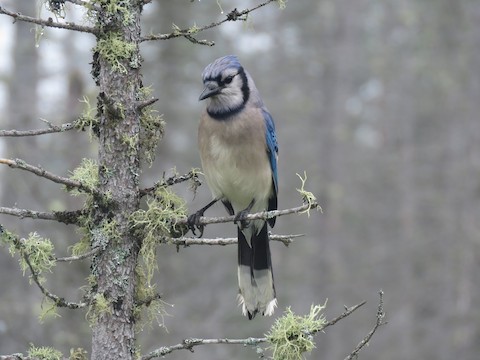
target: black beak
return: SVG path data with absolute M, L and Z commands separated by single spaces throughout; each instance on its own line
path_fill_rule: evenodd
M 217 95 L 220 91 L 221 89 L 222 88 L 215 83 L 209 82 L 207 83 L 206 83 L 204 88 L 202 92 L 199 97 L 199 101 L 203 100 L 212 96 Z

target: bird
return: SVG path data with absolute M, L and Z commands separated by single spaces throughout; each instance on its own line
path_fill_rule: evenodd
M 198 144 L 203 172 L 213 197 L 212 201 L 188 218 L 189 225 L 194 233 L 196 227 L 203 235 L 203 227 L 197 223 L 207 209 L 220 200 L 230 215 L 235 215 L 235 223 L 238 229 L 238 281 L 239 291 L 238 298 L 243 314 L 251 320 L 258 313 L 269 316 L 273 315 L 277 303 L 269 242 L 268 224 L 272 229 L 277 219 L 273 218 L 247 221 L 245 217 L 250 213 L 277 210 L 278 180 L 277 169 L 278 147 L 274 120 L 264 104 L 252 78 L 240 63 L 236 55 L 228 55 L 219 58 L 207 65 L 202 74 L 204 88 L 199 97 L 199 101 L 206 100 L 206 107 L 201 117 L 198 129 Z

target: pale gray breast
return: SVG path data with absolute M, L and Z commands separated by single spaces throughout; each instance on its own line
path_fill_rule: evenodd
M 262 211 L 272 190 L 272 176 L 269 161 L 266 150 L 264 121 L 260 109 L 256 108 L 244 111 L 234 119 L 225 121 L 212 120 L 206 113 L 202 116 L 199 128 L 199 146 L 203 170 L 214 197 L 224 197 L 230 201 L 236 211 L 244 209 L 254 197 L 257 201 L 259 207 Z

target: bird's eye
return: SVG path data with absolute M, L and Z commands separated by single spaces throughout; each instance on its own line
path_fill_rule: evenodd
M 235 75 L 231 75 L 227 77 L 226 77 L 224 81 L 225 84 L 230 84 L 232 81 Z

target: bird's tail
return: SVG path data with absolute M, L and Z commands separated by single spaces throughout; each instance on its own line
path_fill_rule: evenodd
M 239 293 L 239 301 L 242 306 L 242 310 L 243 314 L 251 319 L 258 313 L 269 316 L 273 315 L 274 310 L 277 304 L 271 260 L 271 255 L 269 245 L 267 222 L 265 222 L 259 232 L 254 225 L 243 229 L 238 228 L 238 271 Z

